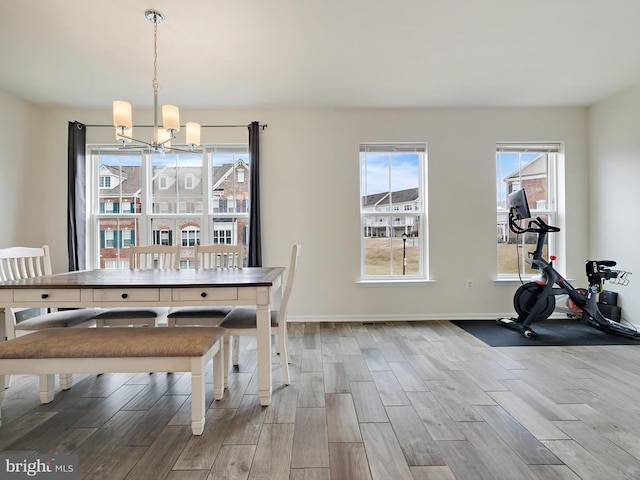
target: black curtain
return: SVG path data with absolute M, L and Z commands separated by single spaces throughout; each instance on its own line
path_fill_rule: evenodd
M 85 160 L 86 140 L 86 126 L 79 121 L 69 122 L 68 132 L 68 244 L 69 271 L 73 271 L 86 269 L 86 184 L 86 164 Z
M 249 151 L 251 163 L 250 190 L 250 207 L 249 230 L 248 253 L 248 267 L 262 267 L 261 236 L 260 203 L 259 175 L 260 169 L 259 138 L 260 127 L 258 121 L 254 121 L 248 126 L 249 132 Z

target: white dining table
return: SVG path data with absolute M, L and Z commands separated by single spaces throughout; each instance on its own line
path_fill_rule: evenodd
M 79 271 L 4 282 L 0 282 L 0 308 L 68 308 L 146 306 L 253 306 L 257 308 L 257 350 L 258 394 L 261 405 L 266 406 L 270 404 L 272 388 L 271 363 L 271 338 L 270 309 L 278 309 L 282 295 L 283 267 L 250 267 L 238 269 L 124 270 L 107 269 Z M 6 324 L 4 328 L 13 328 Z

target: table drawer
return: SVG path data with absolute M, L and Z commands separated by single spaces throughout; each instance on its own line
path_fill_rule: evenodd
M 175 301 L 224 301 L 233 301 L 238 299 L 238 288 L 229 287 L 211 288 L 204 287 L 202 288 L 176 288 L 172 289 L 172 299 Z
M 160 300 L 160 291 L 156 288 L 134 288 L 124 289 L 113 288 L 115 289 L 93 290 L 93 301 L 102 303 L 103 302 L 156 302 Z
M 80 290 L 72 289 L 30 289 L 26 290 L 18 289 L 14 289 L 14 302 L 33 302 L 34 305 L 38 303 L 67 302 L 78 302 L 81 298 L 81 294 Z

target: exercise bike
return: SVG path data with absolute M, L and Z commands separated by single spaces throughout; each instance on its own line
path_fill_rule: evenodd
M 558 227 L 548 225 L 539 217 L 528 222 L 527 226 L 523 227 L 515 222 L 532 218 L 529 209 L 524 188 L 509 195 L 509 228 L 514 234 L 534 233 L 538 235 L 535 252 L 528 252 L 528 258 L 524 260 L 534 269 L 540 271 L 540 275 L 531 281 L 522 284 L 515 293 L 513 302 L 518 318 L 497 318 L 497 324 L 522 332 L 527 339 L 538 336 L 531 326 L 532 323 L 546 320 L 554 312 L 556 305 L 555 296 L 567 295 L 567 305 L 571 317 L 579 317 L 581 322 L 611 334 L 640 339 L 640 333 L 632 326 L 625 326 L 604 316 L 598 308 L 597 297 L 605 281 L 626 285 L 629 281 L 630 272 L 611 269 L 616 266 L 616 262 L 611 260 L 590 260 L 586 261 L 587 288 L 574 288 L 553 266 L 553 255 L 549 262 L 543 258 L 543 248 L 548 234 L 561 231 Z

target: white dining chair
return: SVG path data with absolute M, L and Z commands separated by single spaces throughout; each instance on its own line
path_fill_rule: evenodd
M 95 308 L 45 312 L 40 308 L 29 309 L 29 313 L 23 309 L 5 309 L 5 336 L 9 339 L 41 329 L 81 326 L 92 326 L 94 318 L 104 310 Z M 49 247 L 45 245 L 41 247 L 13 247 L 0 249 L 0 281 L 6 281 L 52 275 L 51 259 Z M 18 322 L 21 312 L 25 316 L 24 320 Z M 31 314 L 28 319 L 26 313 Z
M 170 310 L 169 307 L 118 307 L 110 308 L 96 316 L 96 327 L 131 326 L 156 326 L 165 324 Z M 149 246 L 129 246 L 129 267 L 133 270 L 174 270 L 179 268 L 180 256 L 180 246 L 153 245 Z
M 43 329 L 52 328 L 90 327 L 95 325 L 95 317 L 104 310 L 96 308 L 76 309 L 49 312 L 45 309 L 36 307 L 31 309 L 13 308 L 5 308 L 5 335 L 8 340 Z M 0 282 L 15 280 L 39 277 L 52 274 L 51 259 L 49 247 L 45 245 L 41 247 L 13 247 L 0 249 Z M 62 386 L 70 385 L 71 376 L 62 374 L 60 378 Z M 12 380 L 8 375 L 4 385 L 9 386 Z
M 292 249 L 290 264 L 282 298 L 278 310 L 271 310 L 271 327 L 278 339 L 277 343 L 283 374 L 283 381 L 288 386 L 290 382 L 290 375 L 288 365 L 290 361 L 287 344 L 287 309 L 300 256 L 301 245 L 295 244 Z M 233 348 L 234 352 L 229 352 L 229 345 L 231 338 L 246 335 L 257 336 L 257 314 L 255 308 L 237 307 L 230 312 L 219 325 L 226 329 L 224 349 L 225 355 L 225 385 L 227 385 L 230 366 L 229 353 L 233 355 L 232 363 L 238 366 L 238 348 Z
M 243 245 L 234 245 L 217 244 L 213 245 L 195 245 L 194 249 L 195 263 L 196 269 L 237 269 L 242 268 L 243 262 Z M 227 306 L 190 306 L 186 307 L 177 307 L 170 312 L 167 318 L 169 327 L 180 326 L 217 326 L 231 311 L 233 307 Z

